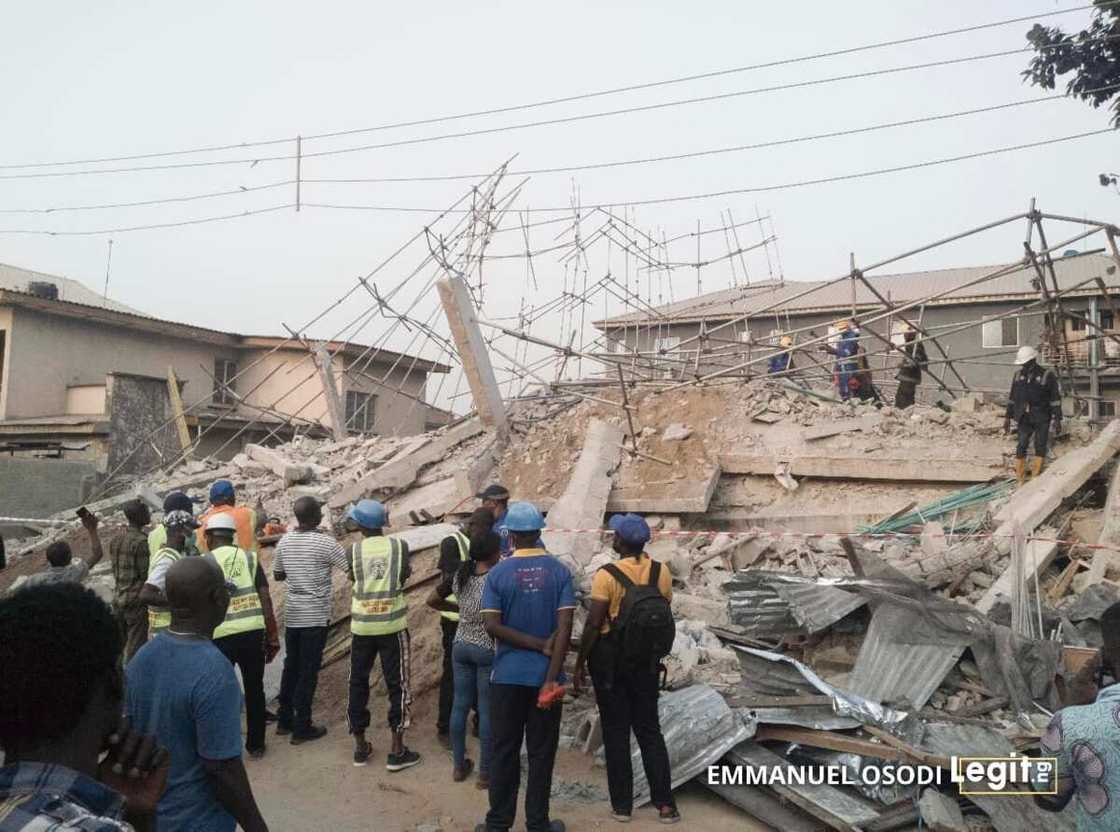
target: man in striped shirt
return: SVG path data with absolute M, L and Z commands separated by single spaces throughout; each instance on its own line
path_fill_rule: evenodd
M 287 582 L 287 593 L 284 605 L 285 640 L 286 653 L 282 675 L 277 730 L 278 735 L 291 735 L 291 744 L 296 745 L 324 737 L 328 729 L 312 724 L 312 705 L 330 620 L 332 603 L 331 569 L 336 568 L 350 574 L 348 555 L 334 538 L 319 529 L 322 518 L 321 504 L 312 497 L 302 497 L 295 502 L 293 508 L 298 524 L 296 529 L 285 534 L 277 544 L 273 564 L 275 580 Z

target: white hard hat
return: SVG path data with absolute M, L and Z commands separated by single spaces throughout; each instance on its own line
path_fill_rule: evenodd
M 1022 365 L 1032 360 L 1037 359 L 1038 355 L 1037 351 L 1033 346 L 1024 345 L 1019 348 L 1014 363 L 1017 365 Z
M 209 517 L 206 521 L 205 527 L 207 531 L 226 530 L 236 532 L 237 529 L 235 520 L 229 512 L 220 512 Z

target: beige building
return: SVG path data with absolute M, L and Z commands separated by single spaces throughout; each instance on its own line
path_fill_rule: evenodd
M 322 376 L 307 346 L 290 339 L 229 333 L 151 317 L 101 297 L 75 281 L 0 265 L 0 452 L 95 459 L 100 470 L 143 471 L 174 458 L 182 450 L 170 396 L 169 369 L 177 379 L 190 436 L 200 455 L 232 456 L 248 442 L 278 442 L 296 433 L 329 434 L 331 424 Z M 425 403 L 428 375 L 448 372 L 448 367 L 419 358 L 355 344 L 334 342 L 325 345 L 331 356 L 330 369 L 350 433 L 416 434 L 443 418 L 443 413 Z

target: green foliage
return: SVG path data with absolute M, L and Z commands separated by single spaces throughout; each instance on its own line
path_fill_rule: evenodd
M 1058 76 L 1074 73 L 1066 85 L 1066 93 L 1089 102 L 1095 109 L 1107 104 L 1112 113 L 1112 124 L 1120 128 L 1120 21 L 1120 3 L 1115 0 L 1094 0 L 1095 9 L 1093 18 L 1088 27 L 1074 34 L 1068 34 L 1060 29 L 1035 24 L 1026 36 L 1036 52 L 1022 76 L 1033 85 L 1052 90 L 1056 88 Z

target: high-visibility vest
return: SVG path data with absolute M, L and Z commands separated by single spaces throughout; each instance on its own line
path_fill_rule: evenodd
M 218 505 L 210 508 L 197 519 L 202 524 L 197 533 L 197 541 L 199 550 L 204 553 L 209 551 L 205 538 L 206 520 L 216 514 L 227 513 L 232 515 L 236 525 L 236 529 L 234 541 L 237 546 L 246 551 L 256 553 L 258 549 L 258 542 L 256 536 L 256 511 L 245 506 L 238 506 Z
M 168 608 L 149 605 L 148 610 L 149 638 L 154 637 L 158 632 L 167 628 L 170 624 L 170 612 Z M 170 559 L 172 563 L 188 555 L 168 547 L 159 549 L 150 562 L 148 572 L 149 576 L 159 561 Z
M 456 531 L 454 535 L 459 549 L 461 563 L 469 559 L 469 539 L 462 531 Z M 457 612 L 441 611 L 441 616 L 448 621 L 458 622 L 460 617 Z M 456 594 L 451 594 L 446 599 L 448 602 L 457 604 L 458 600 Z
M 263 610 L 256 584 L 258 561 L 255 553 L 232 546 L 222 546 L 210 553 L 222 570 L 226 580 L 233 584 L 236 588 L 230 591 L 230 603 L 223 623 L 216 628 L 213 635 L 214 639 L 265 628 Z
M 148 536 L 148 542 L 150 558 L 153 562 L 161 550 L 167 547 L 167 528 L 161 523 L 154 527 Z M 192 536 L 188 536 L 185 543 L 185 554 L 190 555 L 198 555 L 199 552 L 195 544 L 195 540 Z
M 401 576 L 403 561 L 400 541 L 390 537 L 372 535 L 352 548 L 352 565 L 354 577 L 351 613 L 351 630 L 354 635 L 382 635 L 395 633 L 407 628 L 407 605 L 404 597 Z

